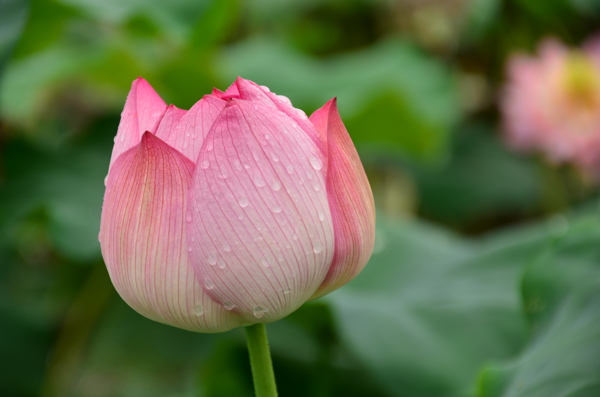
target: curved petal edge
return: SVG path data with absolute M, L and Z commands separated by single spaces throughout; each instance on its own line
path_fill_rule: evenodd
M 139 143 L 144 132 L 149 131 L 154 133 L 167 108 L 166 104 L 149 83 L 144 79 L 140 77 L 133 82 L 123 110 L 121 114 L 121 118 L 116 137 L 110 162 L 111 167 L 118 157 L 125 152 Z
M 327 145 L 327 175 L 326 182 L 329 205 L 334 227 L 335 250 L 332 263 L 324 281 L 312 298 L 317 298 L 325 295 L 344 285 L 360 273 L 368 261 L 373 250 L 375 231 L 375 208 L 372 192 L 365 172 L 357 152 L 338 112 L 335 97 L 312 114 L 310 120 L 313 124 Z
M 104 200 L 99 238 L 104 259 L 111 279 L 120 296 L 139 313 L 155 321 L 198 332 L 222 332 L 241 325 L 242 319 L 213 301 L 202 289 L 188 260 L 189 251 L 186 233 L 186 221 L 189 189 L 195 165 L 178 151 L 172 148 L 150 132 L 146 132 L 142 137 L 140 143 L 119 157 L 109 172 Z

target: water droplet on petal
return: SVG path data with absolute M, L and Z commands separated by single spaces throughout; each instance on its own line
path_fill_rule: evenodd
M 278 162 L 280 159 L 279 155 L 275 152 L 271 152 L 271 156 L 274 162 Z
M 274 206 L 272 209 L 272 210 L 274 213 L 278 213 L 282 212 L 282 207 L 280 206 Z
M 192 252 L 193 251 L 193 247 L 192 246 L 188 246 L 188 252 Z
M 286 167 L 285 167 L 288 174 L 292 174 L 294 171 L 294 166 L 291 164 L 287 164 Z
M 220 269 L 224 269 L 226 267 L 226 263 L 225 262 L 222 258 L 218 258 L 217 263 L 217 264 Z
M 104 179 L 104 185 L 106 186 L 107 185 L 108 175 L 106 175 L 106 177 Z
M 258 187 L 264 187 L 266 184 L 265 180 L 260 175 L 256 175 L 254 178 L 254 184 Z
M 203 315 L 203 306 L 200 304 L 196 304 L 194 308 L 194 313 L 196 316 L 200 316 Z
M 291 289 L 289 288 L 287 288 L 283 290 L 283 292 L 285 295 L 289 295 L 291 293 Z
M 320 241 L 316 241 L 313 247 L 313 250 L 315 254 L 322 252 L 323 248 L 322 243 Z
M 271 265 L 267 258 L 262 258 L 261 262 L 263 266 L 269 268 L 267 267 L 271 267 Z
M 208 160 L 203 160 L 201 164 L 201 168 L 204 169 L 205 169 L 209 168 L 210 164 Z
M 296 234 L 293 235 L 293 240 L 298 240 L 298 235 Z
M 186 216 L 186 220 L 187 222 L 191 222 L 192 220 L 192 216 L 190 212 L 188 212 Z
M 242 170 L 242 166 L 240 162 L 237 160 L 234 161 L 234 166 L 237 168 L 235 169 Z
M 261 159 L 260 158 L 257 152 L 252 152 L 252 155 L 255 161 L 257 162 Z
M 313 186 L 313 189 L 318 192 L 319 190 L 320 192 L 321 188 L 319 184 L 317 183 L 316 182 Z
M 212 151 L 213 149 L 213 142 L 209 142 L 208 144 L 207 142 L 207 148 L 206 146 L 207 151 Z
M 228 173 L 227 169 L 224 168 L 220 170 L 220 178 L 222 179 L 226 179 L 228 177 Z
M 230 244 L 226 243 L 224 243 L 223 246 L 224 251 L 228 252 L 231 251 L 231 247 Z
M 224 303 L 223 301 L 223 305 L 226 310 L 231 310 L 235 308 L 236 306 L 233 302 L 229 301 L 225 301 Z
M 310 163 L 315 170 L 321 170 L 323 165 L 322 162 L 319 158 L 315 157 L 311 157 L 309 160 Z
M 204 284 L 206 289 L 208 290 L 212 290 L 214 287 L 215 286 L 211 278 L 206 278 Z
M 207 257 L 207 261 L 209 265 L 214 266 L 217 262 L 217 258 L 212 255 L 211 255 Z
M 240 206 L 240 207 L 244 208 L 248 206 L 249 202 L 247 198 L 246 197 L 243 197 L 239 198 L 238 202 Z
M 322 223 L 325 219 L 325 214 L 321 211 L 318 212 L 319 219 Z
M 261 306 L 257 306 L 253 308 L 253 313 L 256 318 L 262 318 L 267 311 L 268 313 L 268 309 L 260 307 Z
M 272 190 L 277 191 L 279 191 L 281 188 L 281 184 L 279 180 L 274 180 L 271 185 Z

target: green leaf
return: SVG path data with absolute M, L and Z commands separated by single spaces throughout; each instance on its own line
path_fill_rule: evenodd
M 250 397 L 254 396 L 252 379 L 250 370 L 248 353 L 244 345 L 230 339 L 222 339 L 214 348 L 211 354 L 203 364 L 200 371 L 199 388 L 202 392 L 201 396 L 208 397 L 236 396 L 243 397 Z M 226 376 L 227 381 L 223 381 Z
M 480 397 L 539 397 L 543 396 L 564 397 L 594 397 L 600 395 L 600 316 L 600 254 L 597 247 L 600 236 L 600 224 L 597 217 L 597 211 L 593 211 L 588 216 L 570 221 L 574 224 L 569 227 L 566 218 L 563 224 L 565 235 L 557 240 L 528 270 L 522 283 L 523 299 L 523 308 L 530 321 L 532 336 L 530 343 L 516 359 L 503 365 L 492 365 L 482 372 L 478 387 Z
M 421 211 L 430 218 L 450 224 L 456 227 L 467 227 L 473 223 L 531 213 L 539 206 L 542 187 L 539 175 L 539 169 L 531 158 L 510 152 L 497 137 L 497 132 L 484 125 L 464 125 L 456 135 L 453 144 L 451 158 L 445 167 L 440 169 L 414 168 L 420 196 Z
M 148 320 L 131 309 L 120 298 L 116 296 L 88 341 L 89 347 L 83 356 L 81 364 L 71 376 L 71 384 L 69 396 L 81 396 L 92 395 L 103 389 L 107 395 L 140 396 L 148 397 L 171 396 L 195 396 L 194 392 L 197 388 L 199 364 L 206 362 L 223 339 L 231 338 L 231 333 L 213 335 L 193 333 Z
M 499 0 L 470 0 L 468 3 L 464 24 L 462 28 L 462 33 L 463 39 L 467 41 L 467 43 L 479 41 L 490 29 L 494 22 L 497 22 L 500 11 L 501 1 Z
M 52 332 L 46 327 L 25 315 L 17 307 L 11 307 L 11 303 L 4 299 L 0 305 L 0 314 L 4 320 L 0 331 L 0 350 L 4 358 L 0 363 L 0 389 L 4 395 L 17 396 L 33 396 L 38 394 L 44 371 L 44 363 L 51 347 L 52 337 Z
M 1 72 L 14 46 L 19 38 L 24 27 L 27 18 L 29 5 L 28 0 L 5 0 L 0 3 L 0 72 Z
M 462 396 L 468 392 L 481 366 L 490 360 L 511 358 L 524 345 L 526 337 L 526 324 L 519 310 L 518 277 L 525 265 L 549 244 L 548 227 L 530 228 L 484 239 L 476 244 L 453 235 L 419 223 L 394 224 L 379 218 L 375 252 L 369 264 L 355 280 L 326 299 L 331 305 L 342 338 L 357 357 L 392 396 Z
M 595 0 L 571 0 L 571 2 L 575 8 L 579 10 L 582 13 L 596 16 L 600 15 L 600 3 Z
M 0 105 L 4 116 L 11 119 L 23 120 L 27 123 L 31 123 L 32 115 L 38 112 L 52 89 L 56 87 L 56 83 L 65 79 L 65 77 L 80 73 L 81 68 L 88 67 L 98 61 L 100 53 L 95 49 L 84 46 L 60 43 L 26 57 L 12 60 L 6 68 L 5 79 L 0 91 Z M 41 69 L 40 65 L 45 65 Z
M 0 223 L 7 225 L 18 224 L 33 211 L 43 208 L 48 214 L 52 241 L 61 253 L 75 260 L 90 260 L 99 256 L 98 234 L 104 187 L 103 180 L 107 172 L 111 144 L 109 134 L 104 136 L 93 136 L 86 141 L 54 148 L 37 149 L 23 142 L 13 142 L 5 151 L 6 182 L 1 186 L 0 205 Z M 112 120 L 108 124 L 111 129 L 116 130 L 116 121 Z M 102 123 L 98 123 L 99 129 L 109 128 Z
M 197 15 L 201 14 L 212 2 L 211 0 L 201 0 L 192 2 L 185 0 L 175 0 L 160 2 L 151 2 L 140 0 L 121 1 L 117 0 L 88 0 L 84 1 L 72 0 L 58 0 L 58 2 L 76 9 L 88 18 L 107 24 L 119 26 L 132 19 L 143 17 L 147 18 L 159 27 L 161 33 L 165 36 L 182 41 L 189 35 L 197 20 Z

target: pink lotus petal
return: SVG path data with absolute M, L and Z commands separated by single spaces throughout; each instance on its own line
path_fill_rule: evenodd
M 222 99 L 224 92 L 216 88 L 213 88 L 213 89 L 210 95 L 211 95 L 219 99 Z
M 335 237 L 335 249 L 332 263 L 325 280 L 313 297 L 314 298 L 325 295 L 345 284 L 356 276 L 363 269 L 371 255 L 374 246 L 375 224 L 375 210 L 373 198 L 369 183 L 357 152 L 339 115 L 336 104 L 336 100 L 332 99 L 321 108 L 314 112 L 310 119 L 320 134 L 327 137 L 328 157 L 327 191 L 334 229 Z
M 244 100 L 231 99 L 216 121 L 200 151 L 191 192 L 191 221 L 188 225 L 189 238 L 194 239 L 200 248 L 191 252 L 191 260 L 214 300 L 235 305 L 235 311 L 244 316 L 248 322 L 268 322 L 281 318 L 296 309 L 312 295 L 324 279 L 333 255 L 333 229 L 325 188 L 324 161 L 316 144 L 303 130 L 286 115 L 269 106 Z
M 507 66 L 507 81 L 501 102 L 501 109 L 504 117 L 503 122 L 507 140 L 512 147 L 523 150 L 537 149 L 544 153 L 550 160 L 557 163 L 569 162 L 578 166 L 583 170 L 596 167 L 600 144 L 600 56 L 597 43 L 590 41 L 583 49 L 572 50 L 555 40 L 549 39 L 540 44 L 538 56 L 529 56 L 517 55 L 510 59 Z
M 227 102 L 211 95 L 206 95 L 199 101 L 188 111 L 182 110 L 172 105 L 168 108 L 157 129 L 156 135 L 162 139 L 171 146 L 179 151 L 189 159 L 195 163 L 202 145 L 207 134 L 218 115 L 224 108 Z
M 188 259 L 188 249 L 185 226 L 188 201 L 187 197 L 194 167 L 193 163 L 148 131 L 143 136 L 139 144 L 123 154 L 116 160 L 109 173 L 102 215 L 100 238 L 103 254 L 112 282 L 123 299 L 133 308 L 141 314 L 156 321 L 198 332 L 222 332 L 241 325 L 242 319 L 213 301 L 204 291 L 197 281 Z
M 175 141 L 177 135 L 181 135 L 180 126 L 181 119 L 186 115 L 187 111 L 179 108 L 173 105 L 169 105 L 164 113 L 164 114 L 157 126 L 155 135 L 166 143 L 182 152 L 179 148 L 172 144 L 169 140 Z
M 165 103 L 146 80 L 142 78 L 137 78 L 133 83 L 127 98 L 124 109 L 121 115 L 121 119 L 116 136 L 110 163 L 110 167 L 120 155 L 129 149 L 137 145 L 140 141 L 142 134 L 147 131 L 154 132 L 167 107 Z
M 326 147 L 319 139 L 318 135 L 305 113 L 301 110 L 294 107 L 288 98 L 271 92 L 267 86 L 260 86 L 249 80 L 238 77 L 236 81 L 226 92 L 224 98 L 231 97 L 250 101 L 254 103 L 259 103 L 274 108 L 290 117 L 315 143 L 321 152 L 321 156 L 325 156 L 326 152 Z
M 236 81 L 228 87 L 226 91 L 224 92 L 214 89 L 213 91 L 213 95 L 214 95 L 221 99 L 226 100 L 232 98 L 239 98 L 239 93 L 237 85 L 237 81 Z

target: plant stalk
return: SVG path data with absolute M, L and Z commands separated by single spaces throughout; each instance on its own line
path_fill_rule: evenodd
M 277 397 L 277 392 L 274 374 L 265 324 L 260 323 L 254 325 L 245 327 L 246 334 L 254 385 L 256 397 Z

